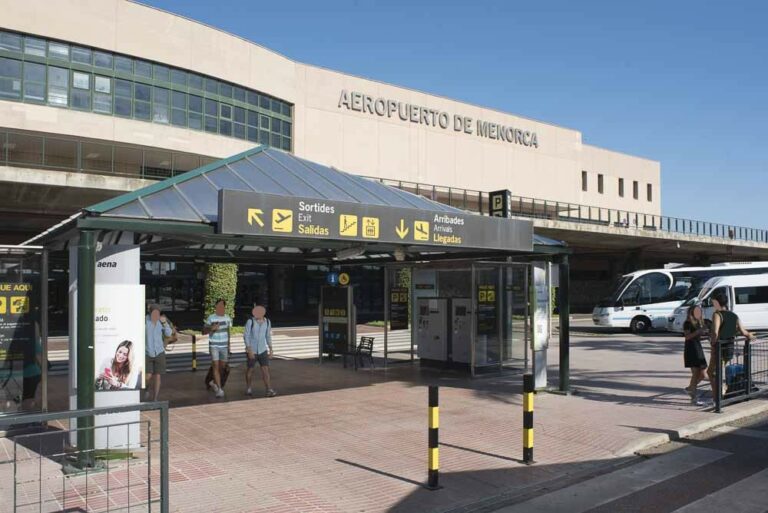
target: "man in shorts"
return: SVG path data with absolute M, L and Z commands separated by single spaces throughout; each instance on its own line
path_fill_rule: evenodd
M 209 385 L 214 391 L 217 398 L 224 398 L 224 392 L 221 377 L 223 375 L 228 359 L 230 336 L 230 329 L 232 326 L 232 320 L 226 313 L 226 301 L 223 299 L 218 299 L 215 305 L 215 312 L 207 317 L 203 330 L 203 334 L 209 334 L 209 347 L 212 360 L 213 372 L 213 380 Z
M 166 317 L 162 315 L 158 306 L 152 305 L 150 308 L 150 312 L 146 319 L 146 350 L 145 366 L 146 380 L 146 399 L 156 401 L 159 395 L 161 380 L 161 376 L 166 373 L 166 357 L 163 336 L 168 337 L 172 335 L 172 330 Z
M 248 359 L 246 374 L 246 384 L 247 386 L 246 395 L 252 395 L 252 389 L 253 373 L 256 363 L 258 362 L 265 387 L 267 397 L 274 397 L 277 393 L 271 388 L 270 377 L 269 361 L 272 355 L 271 321 L 265 317 L 266 309 L 260 305 L 256 305 L 252 311 L 252 318 L 247 321 L 244 332 L 244 339 L 246 351 Z

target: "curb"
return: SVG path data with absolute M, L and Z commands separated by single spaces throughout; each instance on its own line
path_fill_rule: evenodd
M 674 429 L 664 430 L 666 432 L 644 436 L 630 443 L 615 453 L 617 457 L 625 457 L 635 455 L 639 452 L 671 442 L 686 438 L 730 423 L 739 420 L 763 413 L 768 412 L 768 400 L 759 398 L 731 407 L 739 409 L 718 414 L 713 413 L 713 417 L 702 420 Z

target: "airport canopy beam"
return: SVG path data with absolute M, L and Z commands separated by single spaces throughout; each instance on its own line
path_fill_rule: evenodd
M 89 207 L 28 241 L 24 244 L 42 244 L 54 249 L 64 249 L 80 230 L 94 230 L 100 242 L 127 232 L 132 233 L 144 256 L 159 259 L 196 260 L 296 264 L 369 264 L 394 261 L 422 261 L 540 255 L 544 258 L 569 251 L 563 243 L 534 235 L 531 221 L 477 215 L 365 178 L 300 158 L 279 150 L 258 146 L 247 151 Z

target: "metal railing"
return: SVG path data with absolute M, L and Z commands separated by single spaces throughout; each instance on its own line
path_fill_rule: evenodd
M 736 339 L 732 344 L 719 343 L 718 350 L 714 350 L 711 356 L 715 361 L 715 377 L 717 385 L 714 395 L 715 412 L 720 412 L 722 407 L 732 403 L 746 400 L 768 392 L 768 338 L 762 335 L 752 340 L 741 338 Z
M 117 144 L 100 140 L 48 135 L 44 135 L 15 131 L 0 131 L 0 165 L 69 171 L 145 179 L 165 179 L 205 165 L 218 159 L 210 157 L 187 153 L 169 151 L 134 145 Z
M 510 206 L 511 215 L 536 219 L 543 219 L 617 228 L 669 233 L 763 243 L 768 243 L 768 230 L 762 229 L 637 212 L 623 209 L 616 209 L 518 196 L 512 196 Z M 481 191 L 422 184 L 404 181 L 367 177 L 385 184 L 423 196 L 432 200 L 488 216 L 489 194 Z
M 158 503 L 162 513 L 169 512 L 169 422 L 167 401 L 121 406 L 46 413 L 34 413 L 0 417 L 0 422 L 11 426 L 6 438 L 0 438 L 0 445 L 10 460 L 0 462 L 0 494 L 13 504 L 13 511 L 123 511 L 139 507 L 146 511 L 153 511 Z M 101 426 L 67 429 L 68 421 L 101 415 L 159 411 L 160 438 L 153 438 L 153 420 L 147 418 Z M 75 439 L 97 440 L 93 446 L 77 447 L 72 445 Z M 159 464 L 153 458 L 153 446 L 160 448 Z M 89 437 L 80 437 L 86 429 L 91 432 Z
M 116 144 L 107 141 L 30 133 L 19 131 L 0 131 L 0 165 L 60 170 L 147 179 L 166 179 L 217 160 L 211 157 L 132 145 Z M 517 196 L 512 196 L 510 207 L 512 214 L 516 216 L 614 227 L 718 238 L 722 239 L 768 243 L 768 230 L 615 209 Z M 487 215 L 489 200 L 487 192 L 397 180 L 367 177 L 380 182 L 458 208 Z

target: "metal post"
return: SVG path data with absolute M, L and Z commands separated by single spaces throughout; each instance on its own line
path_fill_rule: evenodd
M 751 351 L 751 342 L 749 338 L 746 338 L 744 346 L 744 368 L 746 376 L 746 387 L 745 394 L 748 398 L 752 391 L 752 378 Z
M 160 458 L 161 470 L 160 468 L 161 482 L 161 513 L 169 513 L 169 425 L 168 402 L 163 402 L 160 411 L 161 435 Z
M 439 386 L 430 385 L 428 395 L 428 480 L 426 488 L 433 491 L 439 489 L 439 390 Z
M 90 409 L 94 407 L 94 328 L 95 306 L 95 255 L 96 235 L 94 231 L 82 230 L 79 235 L 77 274 L 77 409 Z M 94 416 L 78 418 L 78 446 L 79 462 L 83 467 L 92 466 L 93 462 L 94 432 Z
M 715 407 L 715 413 L 721 413 L 723 375 L 722 357 L 721 342 L 717 341 L 716 345 L 713 348 L 714 355 L 710 355 L 715 361 L 715 378 L 716 384 L 714 397 Z
M 192 334 L 192 370 L 193 372 L 197 370 L 197 345 L 196 334 Z
M 534 463 L 533 456 L 534 432 L 534 405 L 534 397 L 535 383 L 533 374 L 525 374 L 523 377 L 523 434 L 523 461 L 526 465 Z
M 388 341 L 389 321 L 390 299 L 389 272 L 389 268 L 384 265 L 384 338 L 384 368 L 387 369 L 388 353 Z
M 558 266 L 559 276 L 558 300 L 559 321 L 559 391 L 567 393 L 570 389 L 569 376 L 570 354 L 569 317 L 570 313 L 569 296 L 569 260 L 567 255 L 562 255 Z
M 473 263 L 471 266 L 471 309 L 472 313 L 471 318 L 470 356 L 470 367 L 471 376 L 475 377 L 476 355 L 477 316 L 478 306 L 476 275 L 476 268 Z
M 42 411 L 47 411 L 48 407 L 48 396 L 47 392 L 48 374 L 48 278 L 49 256 L 47 249 L 43 249 L 41 257 L 41 272 L 40 270 L 41 282 L 40 290 L 41 298 L 41 308 L 40 317 L 42 357 L 41 406 Z

